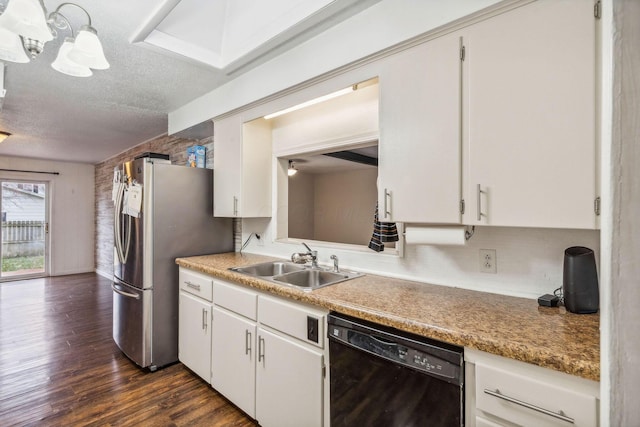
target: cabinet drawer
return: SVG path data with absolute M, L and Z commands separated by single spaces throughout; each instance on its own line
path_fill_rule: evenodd
M 576 392 L 567 388 L 544 382 L 501 369 L 476 363 L 476 409 L 519 425 L 528 426 L 569 426 L 573 424 L 579 426 L 597 426 L 597 399 L 593 396 Z
M 208 301 L 212 301 L 213 289 L 213 279 L 207 276 L 193 271 L 180 268 L 179 271 L 179 275 L 180 289 L 204 299 Z
M 310 344 L 322 348 L 324 347 L 325 326 L 326 312 L 309 307 L 303 306 L 267 296 L 260 295 L 258 310 L 258 316 L 260 323 Z
M 214 304 L 224 308 L 252 320 L 256 321 L 257 311 L 257 300 L 258 296 L 256 292 L 234 285 L 221 282 L 216 280 L 214 283 L 214 293 L 215 297 Z

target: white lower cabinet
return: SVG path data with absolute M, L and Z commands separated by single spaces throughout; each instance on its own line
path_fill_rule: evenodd
M 266 294 L 247 287 L 208 278 L 213 282 L 212 304 L 181 289 L 180 298 L 180 360 L 195 373 L 209 381 L 214 388 L 247 414 L 257 420 L 262 427 L 311 427 L 328 425 L 327 409 L 328 380 L 325 376 L 328 349 L 325 345 L 326 311 Z M 185 279 L 185 285 L 197 286 L 203 283 Z M 191 274 L 188 270 L 181 269 L 181 274 Z
M 488 420 L 484 418 L 477 416 L 476 417 L 476 427 L 502 427 L 502 425 Z
M 297 343 L 295 339 L 286 338 L 259 327 L 258 332 L 258 363 L 256 373 L 256 418 L 262 427 L 297 427 L 301 426 L 310 427 L 316 426 L 321 427 L 323 418 L 323 374 L 324 358 L 322 352 Z
M 213 308 L 213 318 L 211 354 L 211 385 L 222 394 L 251 417 L 255 418 L 255 375 L 256 369 L 255 360 L 256 354 L 255 349 L 256 323 L 218 307 Z
M 186 293 L 182 292 L 179 298 L 179 359 L 194 372 L 209 383 L 211 356 L 210 358 L 211 340 L 210 322 L 211 312 L 211 304 L 201 300 Z
M 469 425 L 479 427 L 511 426 L 560 427 L 572 425 L 584 427 L 598 427 L 599 383 L 521 362 L 473 350 L 465 349 L 466 368 L 467 372 L 466 397 L 467 407 L 466 414 Z
M 211 363 L 211 313 L 212 307 L 211 302 L 212 280 L 206 276 L 180 268 L 179 279 L 180 283 L 179 306 L 179 327 L 178 336 L 179 360 L 195 373 L 208 382 L 210 381 Z

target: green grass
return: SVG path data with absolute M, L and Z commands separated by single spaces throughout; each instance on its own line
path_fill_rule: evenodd
M 44 269 L 44 256 L 34 256 L 32 257 L 25 257 L 7 258 L 3 259 L 2 264 L 2 272 L 11 272 L 20 270 L 35 269 Z

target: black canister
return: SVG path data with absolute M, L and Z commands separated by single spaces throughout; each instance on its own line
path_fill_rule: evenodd
M 596 313 L 599 308 L 599 299 L 598 280 L 594 252 L 590 248 L 576 246 L 567 248 L 564 255 L 563 290 L 564 304 L 568 311 L 581 314 Z

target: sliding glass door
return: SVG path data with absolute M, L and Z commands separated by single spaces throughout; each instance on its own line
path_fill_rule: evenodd
M 48 186 L 47 182 L 0 180 L 1 233 L 0 231 L 1 245 L 0 253 L 1 269 L 0 280 L 12 280 L 47 275 L 48 255 Z

